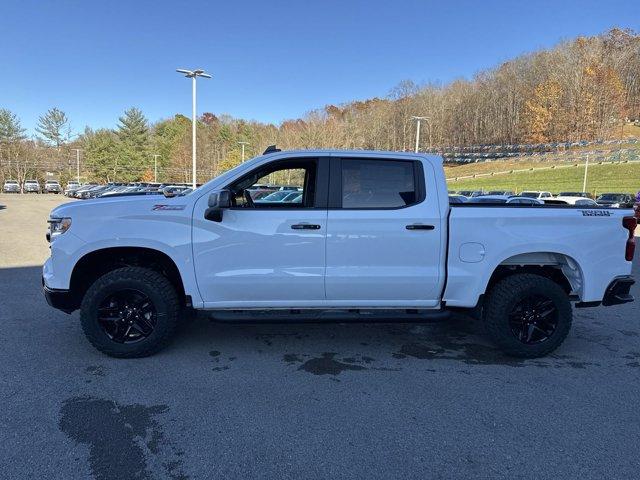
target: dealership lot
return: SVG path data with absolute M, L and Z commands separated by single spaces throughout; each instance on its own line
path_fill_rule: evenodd
M 477 323 L 462 316 L 443 323 L 418 324 L 226 325 L 199 318 L 188 321 L 175 344 L 152 358 L 119 361 L 99 354 L 84 339 L 76 313 L 69 316 L 47 307 L 40 290 L 40 267 L 49 252 L 44 236 L 48 211 L 65 199 L 58 196 L 0 195 L 0 337 L 5 341 L 0 356 L 0 398 L 4 399 L 0 422 L 0 452 L 7 478 L 196 478 L 236 476 L 242 478 L 571 478 L 636 477 L 639 464 L 636 445 L 640 430 L 637 407 L 640 396 L 640 303 L 576 311 L 573 330 L 564 345 L 551 357 L 528 361 L 507 359 L 487 344 Z M 632 293 L 640 298 L 637 284 Z M 636 259 L 634 275 L 640 274 Z

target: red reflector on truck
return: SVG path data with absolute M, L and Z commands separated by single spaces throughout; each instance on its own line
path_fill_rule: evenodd
M 636 242 L 634 234 L 637 226 L 638 220 L 634 217 L 624 217 L 622 222 L 624 227 L 629 231 L 629 235 L 628 239 L 626 243 L 625 254 L 625 259 L 628 261 L 632 261 L 634 257 Z

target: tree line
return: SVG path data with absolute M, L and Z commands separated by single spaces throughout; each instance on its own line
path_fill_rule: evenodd
M 285 149 L 326 148 L 369 149 L 404 151 L 414 149 L 415 125 L 412 116 L 429 117 L 423 124 L 420 150 L 441 150 L 472 145 L 538 143 L 619 138 L 626 121 L 640 120 L 640 35 L 630 30 L 612 29 L 604 34 L 565 41 L 552 48 L 523 55 L 491 69 L 477 73 L 474 78 L 457 80 L 445 85 L 431 84 L 419 85 L 411 81 L 402 81 L 386 97 L 326 106 L 277 125 L 205 113 L 197 121 L 199 180 L 209 178 L 241 162 L 240 142 L 247 142 L 245 150 L 247 157 L 259 154 L 271 143 Z M 2 178 L 22 179 L 51 171 L 63 179 L 75 175 L 75 149 L 80 149 L 82 174 L 85 179 L 105 181 L 153 180 L 157 176 L 159 181 L 190 181 L 191 161 L 191 120 L 180 114 L 151 124 L 140 110 L 132 108 L 124 112 L 115 128 L 94 130 L 88 127 L 80 135 L 72 136 L 68 116 L 59 108 L 52 108 L 39 118 L 36 136 L 28 139 L 17 115 L 5 109 L 0 109 L 0 157 Z

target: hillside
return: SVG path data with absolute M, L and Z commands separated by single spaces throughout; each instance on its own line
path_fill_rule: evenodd
M 545 190 L 553 192 L 566 191 L 581 191 L 583 185 L 584 165 L 561 164 L 553 168 L 547 164 L 528 162 L 488 162 L 456 167 L 445 167 L 445 173 L 448 178 L 448 188 L 453 191 L 473 189 L 482 189 L 486 190 L 499 189 L 511 190 L 518 192 L 524 190 Z M 607 191 L 614 192 L 635 193 L 640 191 L 640 162 L 631 162 L 627 163 L 617 163 L 589 164 L 587 190 L 592 193 L 597 194 Z M 458 175 L 471 175 L 475 173 L 485 173 L 513 169 L 533 168 L 533 170 L 454 181 L 451 177 Z

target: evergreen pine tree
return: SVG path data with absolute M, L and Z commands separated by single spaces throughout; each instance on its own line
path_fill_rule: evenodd
M 43 137 L 44 141 L 58 148 L 69 140 L 70 136 L 70 129 L 69 120 L 65 113 L 57 108 L 55 107 L 50 109 L 42 116 L 40 116 L 36 130 Z
M 116 176 L 119 180 L 133 180 L 139 178 L 146 169 L 148 169 L 151 163 L 150 156 L 150 138 L 148 122 L 141 111 L 134 107 L 125 111 L 123 116 L 119 118 L 119 122 L 117 130 L 119 153 L 118 151 L 119 166 Z

